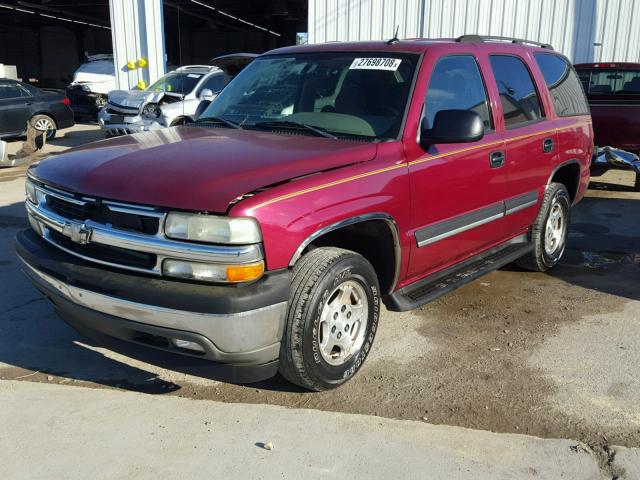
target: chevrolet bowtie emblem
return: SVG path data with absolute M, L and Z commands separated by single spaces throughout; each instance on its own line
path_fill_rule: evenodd
M 66 223 L 63 228 L 62 233 L 66 236 L 70 238 L 74 243 L 83 244 L 89 243 L 92 232 L 91 228 L 86 226 L 86 224 L 72 223 Z

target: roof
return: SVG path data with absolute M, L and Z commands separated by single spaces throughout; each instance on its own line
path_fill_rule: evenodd
M 542 44 L 530 45 L 538 42 L 529 42 L 525 40 L 506 38 L 498 39 L 498 37 L 482 37 L 469 35 L 456 38 L 427 39 L 421 38 L 399 40 L 391 42 L 390 40 L 378 41 L 332 42 L 284 47 L 266 52 L 267 55 L 274 54 L 305 53 L 333 51 L 357 51 L 364 52 L 368 51 L 406 53 L 422 53 L 428 48 L 445 46 L 449 48 L 457 46 L 461 49 L 467 48 L 470 43 L 482 48 L 490 49 L 498 45 L 516 50 L 525 49 L 530 49 L 538 51 L 552 51 L 550 46 Z
M 621 68 L 629 70 L 640 70 L 640 63 L 620 62 L 598 62 L 596 63 L 586 63 L 576 64 L 573 66 L 577 69 L 604 69 Z

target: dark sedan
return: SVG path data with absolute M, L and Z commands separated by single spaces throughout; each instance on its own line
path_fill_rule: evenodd
M 8 79 L 0 79 L 0 138 L 20 136 L 25 133 L 28 120 L 37 130 L 47 130 L 47 139 L 54 138 L 57 130 L 70 127 L 74 125 L 73 113 L 69 106 L 69 101 L 65 94 L 55 91 L 47 91 L 22 82 Z

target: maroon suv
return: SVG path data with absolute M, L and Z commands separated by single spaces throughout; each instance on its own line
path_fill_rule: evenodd
M 66 321 L 88 335 L 130 342 L 166 351 L 168 358 L 184 358 L 201 373 L 212 362 L 227 364 L 237 381 L 258 380 L 280 372 L 289 380 L 312 390 L 332 389 L 354 376 L 372 349 L 382 305 L 397 312 L 415 308 L 513 260 L 529 270 L 542 271 L 554 266 L 564 253 L 571 207 L 582 198 L 588 182 L 593 139 L 591 121 L 580 83 L 568 60 L 547 46 L 466 36 L 455 39 L 323 44 L 283 48 L 258 57 L 226 87 L 195 124 L 109 140 L 74 149 L 29 169 L 26 204 L 32 228 L 18 234 L 17 251 L 28 275 Z

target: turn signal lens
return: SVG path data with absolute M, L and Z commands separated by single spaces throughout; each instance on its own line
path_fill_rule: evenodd
M 227 281 L 232 282 L 244 282 L 253 280 L 259 278 L 264 272 L 264 263 L 262 262 L 251 264 L 228 266 L 226 270 Z
M 174 277 L 193 280 L 209 282 L 232 283 L 247 282 L 261 277 L 264 272 L 264 264 L 262 261 L 250 264 L 235 265 L 212 264 L 171 259 L 164 260 L 162 270 L 164 275 Z

